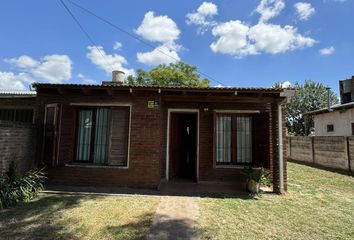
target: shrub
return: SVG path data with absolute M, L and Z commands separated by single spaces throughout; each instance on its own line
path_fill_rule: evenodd
M 271 173 L 263 168 L 252 168 L 251 166 L 247 166 L 249 167 L 245 167 L 242 171 L 242 175 L 243 174 L 246 176 L 247 180 L 247 190 L 252 193 L 257 194 L 259 194 L 260 188 L 260 184 L 262 184 L 268 186 L 271 184 L 269 177 Z
M 267 181 L 267 179 L 269 179 L 270 172 L 263 168 L 259 168 L 245 167 L 242 171 L 242 173 L 246 176 L 247 180 L 252 180 L 258 183 L 262 183 Z
M 45 179 L 44 169 L 33 169 L 29 171 L 23 175 L 18 174 L 16 170 L 16 164 L 12 161 L 8 170 L 5 175 L 0 176 L 0 209 L 10 207 L 22 202 L 28 201 L 36 197 L 39 191 L 43 190 L 43 183 Z

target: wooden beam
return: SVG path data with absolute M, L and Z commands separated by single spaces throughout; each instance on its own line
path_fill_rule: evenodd
M 93 92 L 93 90 L 85 88 L 83 88 L 80 90 L 84 93 L 83 94 L 87 95 L 91 95 Z
M 58 93 L 62 95 L 68 92 L 67 89 L 63 88 L 57 88 Z
M 273 103 L 275 102 L 275 98 L 271 97 L 264 97 L 260 99 L 256 97 L 250 97 L 230 96 L 196 96 L 198 97 L 187 95 L 189 96 L 165 96 L 167 95 L 161 97 L 163 101 L 176 102 L 223 102 L 244 103 Z
M 106 89 L 107 94 L 111 96 L 112 95 L 114 95 L 114 90 L 110 89 Z

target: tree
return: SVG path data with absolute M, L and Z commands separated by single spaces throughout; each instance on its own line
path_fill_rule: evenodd
M 286 105 L 286 125 L 288 133 L 292 135 L 309 135 L 309 129 L 313 124 L 313 119 L 309 116 L 303 114 L 310 111 L 314 111 L 319 109 L 326 108 L 328 103 L 328 96 L 327 87 L 321 83 L 317 83 L 311 80 L 306 80 L 304 84 L 296 83 L 294 86 L 295 90 L 295 94 Z M 330 90 L 330 104 L 333 105 L 338 103 L 338 99 L 335 93 Z
M 200 79 L 200 75 L 197 71 L 197 67 L 190 65 L 180 61 L 176 63 L 172 63 L 168 65 L 162 64 L 158 66 L 153 68 L 149 71 L 145 71 L 141 69 L 137 70 L 137 77 L 129 76 L 126 82 L 129 85 L 159 86 L 173 86 L 208 87 L 209 85 L 209 80 L 205 78 L 206 79 Z

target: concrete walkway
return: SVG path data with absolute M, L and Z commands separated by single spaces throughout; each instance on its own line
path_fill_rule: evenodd
M 163 196 L 160 200 L 159 204 L 154 217 L 152 226 L 150 230 L 149 239 L 160 240 L 194 240 L 199 239 L 198 231 L 196 226 L 196 222 L 199 212 L 198 197 L 190 197 L 168 196 Z

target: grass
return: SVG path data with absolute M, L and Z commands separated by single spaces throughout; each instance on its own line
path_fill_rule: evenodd
M 344 175 L 293 163 L 288 163 L 288 193 L 283 196 L 265 194 L 256 199 L 244 198 L 201 198 L 199 202 L 200 208 L 200 213 L 198 221 L 202 239 L 337 239 L 354 239 L 354 178 Z M 43 194 L 38 199 L 18 206 L 14 208 L 0 211 L 0 239 L 127 239 L 145 239 L 148 233 L 160 197 L 136 196 L 129 197 L 117 196 Z
M 293 163 L 288 163 L 288 193 L 284 196 L 280 197 L 276 195 L 266 194 L 255 200 L 251 199 L 229 198 L 220 199 L 214 198 L 204 198 L 200 200 L 200 211 L 199 224 L 201 231 L 202 239 L 316 239 L 354 239 L 354 178 L 349 176 L 313 168 Z
M 136 197 L 80 195 L 66 195 L 42 194 L 39 198 L 33 201 L 14 208 L 0 211 L 0 239 L 145 239 L 150 227 L 153 215 L 158 204 L 159 198 L 155 197 Z

